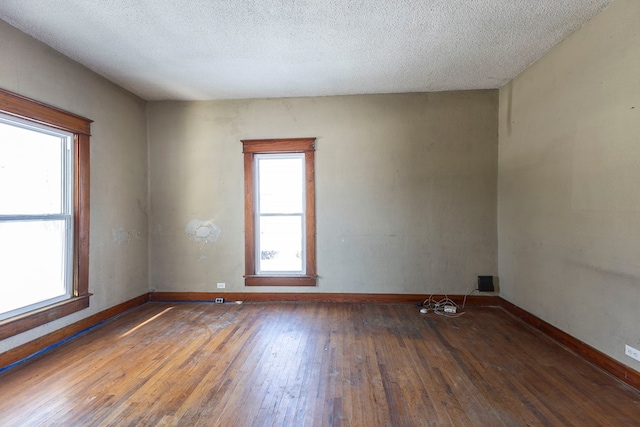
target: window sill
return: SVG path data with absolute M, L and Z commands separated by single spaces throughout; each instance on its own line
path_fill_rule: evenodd
M 50 322 L 89 307 L 89 298 L 92 294 L 80 295 L 45 307 L 0 321 L 0 340 L 2 340 Z
M 317 277 L 304 275 L 296 276 L 275 276 L 253 275 L 247 275 L 245 278 L 245 286 L 316 286 Z

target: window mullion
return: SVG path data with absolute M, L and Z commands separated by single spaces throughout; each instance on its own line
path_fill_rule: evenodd
M 71 214 L 46 214 L 44 215 L 0 215 L 0 222 L 26 221 L 41 221 L 58 220 L 62 220 L 73 217 Z
M 264 217 L 274 217 L 291 216 L 295 216 L 304 217 L 304 213 L 303 212 L 291 213 L 276 213 L 270 212 L 272 213 L 260 213 L 259 216 Z

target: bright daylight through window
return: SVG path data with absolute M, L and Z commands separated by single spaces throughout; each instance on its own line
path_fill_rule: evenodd
M 275 154 L 256 155 L 256 160 L 258 196 L 256 201 L 258 230 L 256 234 L 257 246 L 256 258 L 258 262 L 257 273 L 273 272 L 282 274 L 303 273 L 304 241 L 304 154 L 281 155 Z
M 243 150 L 245 154 L 245 235 L 246 242 L 245 259 L 245 284 L 249 286 L 258 285 L 267 285 L 314 286 L 316 280 L 315 253 L 314 152 L 314 138 L 266 140 L 243 140 Z
M 73 134 L 44 126 L 31 124 L 0 114 L 0 201 L 0 284 L 0 320 L 71 296 L 72 292 L 73 197 Z

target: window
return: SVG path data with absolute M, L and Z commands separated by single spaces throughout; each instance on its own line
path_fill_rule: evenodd
M 73 162 L 73 135 L 47 126 L 29 123 L 0 113 L 0 184 L 0 201 L 0 284 L 0 319 L 8 318 L 72 296 L 71 253 L 73 233 Z
M 88 283 L 89 169 L 89 120 L 4 91 L 0 90 L 0 202 L 0 340 L 88 307 L 89 303 Z
M 315 237 L 314 138 L 295 139 L 242 140 L 245 163 L 245 286 L 316 286 Z

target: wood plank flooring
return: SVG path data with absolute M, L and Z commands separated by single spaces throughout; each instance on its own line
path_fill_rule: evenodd
M 203 303 L 148 303 L 100 326 L 38 358 L 0 374 L 0 426 L 275 426 L 640 426 L 640 394 L 592 366 L 498 308 L 467 307 L 465 316 L 447 319 L 433 314 L 421 315 L 415 306 L 399 304 L 300 303 L 213 304 Z

